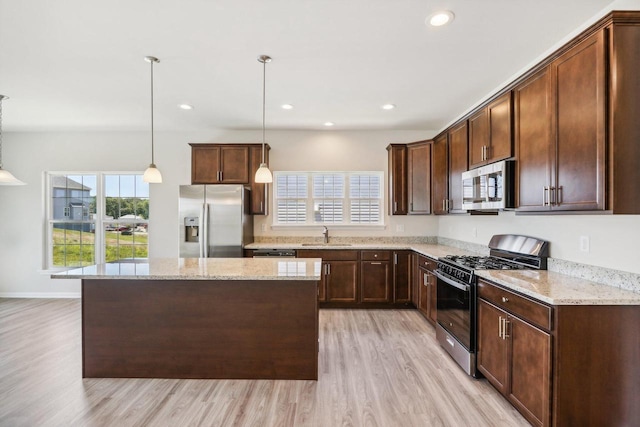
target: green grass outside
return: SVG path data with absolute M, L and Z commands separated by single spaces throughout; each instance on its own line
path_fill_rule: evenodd
M 58 229 L 53 228 L 53 265 L 57 267 L 72 266 L 82 266 L 91 265 L 96 263 L 94 249 L 95 237 L 93 233 L 71 230 Z M 144 258 L 148 257 L 148 235 L 143 233 L 135 233 L 132 235 L 122 235 L 118 232 L 109 231 L 105 233 L 106 250 L 105 253 L 105 261 L 109 262 L 125 258 Z

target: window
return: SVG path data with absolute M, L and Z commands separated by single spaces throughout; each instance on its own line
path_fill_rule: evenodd
M 149 185 L 143 182 L 141 174 L 121 173 L 46 173 L 47 246 L 46 269 L 52 269 L 81 266 L 126 259 L 148 258 Z
M 382 208 L 382 188 L 383 172 L 274 172 L 275 225 L 383 225 Z

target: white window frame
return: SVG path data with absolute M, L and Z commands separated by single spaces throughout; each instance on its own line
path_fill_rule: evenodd
M 273 203 L 273 211 L 272 228 L 316 228 L 319 226 L 325 226 L 333 228 L 350 228 L 365 229 L 363 228 L 376 229 L 385 228 L 385 212 L 384 171 L 273 171 L 274 179 L 272 203 Z M 313 177 L 319 175 L 337 175 L 335 174 L 343 175 L 344 181 L 344 186 L 343 211 L 342 215 L 343 221 L 339 223 L 315 221 L 314 210 Z M 279 222 L 277 209 L 278 199 L 276 184 L 278 177 L 283 175 L 307 175 L 306 222 L 302 223 L 295 223 Z M 353 175 L 366 175 L 377 176 L 380 181 L 379 210 L 379 221 L 375 223 L 352 223 L 350 209 L 351 205 L 350 190 L 350 177 Z
M 44 236 L 43 259 L 43 268 L 44 272 L 57 271 L 63 271 L 79 267 L 75 266 L 53 266 L 53 225 L 59 223 L 87 223 L 93 225 L 94 233 L 94 260 L 97 265 L 105 262 L 105 227 L 109 224 L 129 224 L 133 225 L 142 223 L 147 224 L 148 229 L 149 219 L 112 219 L 106 217 L 105 208 L 105 177 L 111 175 L 143 175 L 144 171 L 45 171 L 44 179 L 43 232 Z M 85 175 L 96 176 L 96 214 L 89 214 L 89 220 L 82 221 L 53 219 L 53 213 L 51 177 L 58 175 Z M 151 203 L 151 197 L 149 193 L 149 203 Z

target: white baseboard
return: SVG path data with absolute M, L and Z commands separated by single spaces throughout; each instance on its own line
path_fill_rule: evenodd
M 0 298 L 81 298 L 81 293 L 79 292 L 20 292 L 0 292 Z

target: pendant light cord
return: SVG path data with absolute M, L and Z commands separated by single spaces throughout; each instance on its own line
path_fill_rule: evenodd
M 152 60 L 150 61 L 149 61 L 151 65 L 151 149 L 152 159 L 151 163 L 155 165 L 154 156 L 154 92 L 153 87 L 154 89 L 153 78 L 153 65 L 154 61 Z
M 263 90 L 262 121 L 262 164 L 266 163 L 265 162 L 265 122 L 266 100 L 266 65 L 267 61 L 265 59 L 263 62 Z

